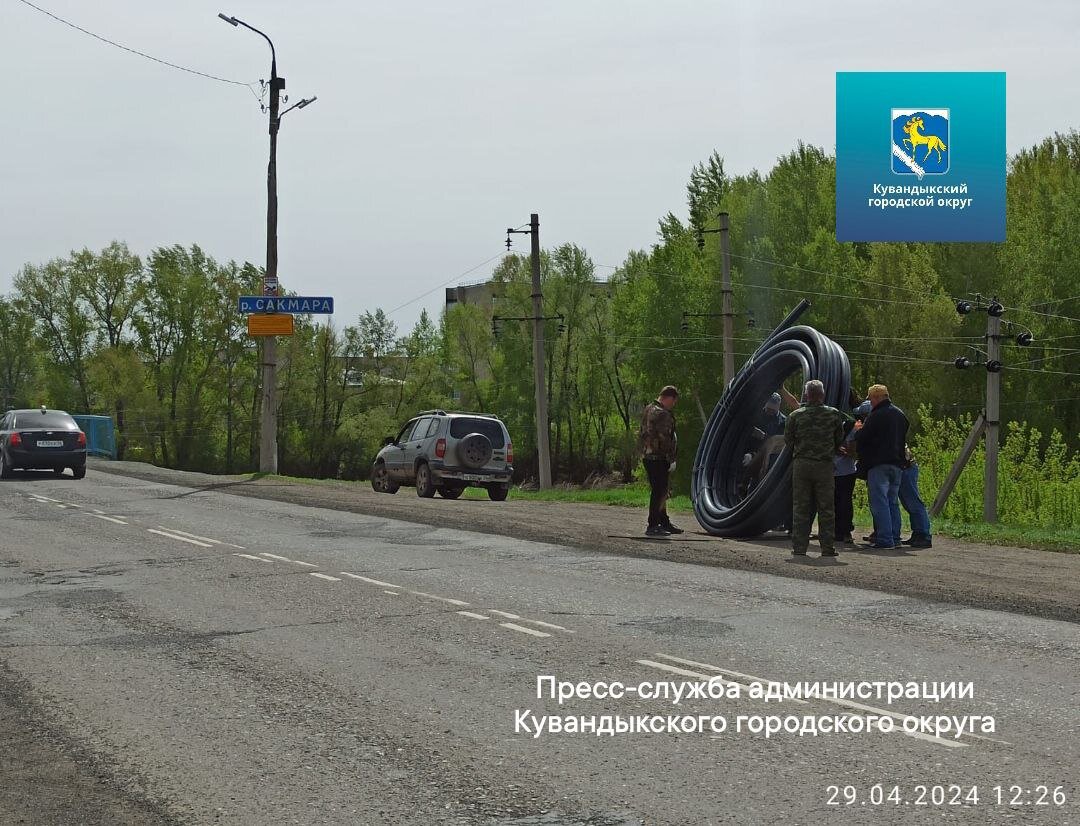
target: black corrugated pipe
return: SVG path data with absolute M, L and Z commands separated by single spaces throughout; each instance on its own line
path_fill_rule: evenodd
M 791 457 L 786 447 L 760 482 L 743 498 L 737 490 L 746 440 L 766 400 L 789 376 L 801 371 L 805 380 L 820 379 L 825 386 L 826 404 L 842 409 L 847 406 L 850 384 L 850 365 L 845 352 L 836 342 L 809 326 L 794 326 L 795 322 L 811 305 L 804 299 L 765 340 L 732 380 L 712 412 L 697 450 L 692 477 L 691 493 L 697 520 L 712 535 L 750 537 L 759 535 L 782 524 L 791 512 Z

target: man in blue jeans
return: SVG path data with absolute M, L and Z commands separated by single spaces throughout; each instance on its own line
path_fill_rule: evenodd
M 919 468 L 909 447 L 906 452 L 907 463 L 903 466 L 899 494 L 900 506 L 908 513 L 912 530 L 910 538 L 902 540 L 900 544 L 915 548 L 932 548 L 932 539 L 930 517 L 918 489 Z M 876 541 L 876 534 L 872 533 L 869 537 L 863 537 L 872 544 Z
M 856 434 L 855 439 L 861 469 L 866 473 L 870 509 L 874 519 L 875 541 L 870 547 L 877 549 L 899 548 L 901 527 L 899 495 L 906 457 L 906 440 L 909 424 L 903 412 L 892 404 L 887 387 L 880 384 L 870 386 L 867 395 L 872 408 L 863 425 Z
M 903 540 L 902 544 L 915 548 L 931 548 L 932 544 L 930 518 L 925 504 L 921 498 L 918 487 L 919 467 L 910 450 L 906 449 L 906 461 L 902 471 L 899 493 L 900 504 L 909 515 L 912 532 L 910 539 Z

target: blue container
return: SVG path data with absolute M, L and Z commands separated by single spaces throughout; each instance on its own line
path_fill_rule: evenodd
M 99 456 L 111 459 L 116 459 L 116 447 L 115 428 L 112 418 L 108 416 L 97 415 L 77 414 L 72 416 L 87 438 L 87 455 Z

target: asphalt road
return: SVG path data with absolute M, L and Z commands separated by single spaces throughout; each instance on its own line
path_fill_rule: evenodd
M 1078 624 L 759 572 L 631 556 L 582 546 L 543 543 L 89 471 L 84 481 L 27 475 L 0 485 L 0 733 L 4 737 L 0 813 L 2 823 L 445 824 L 563 824 L 1080 823 L 1080 636 Z M 768 702 L 746 696 L 761 681 L 862 681 L 972 682 L 973 697 L 935 702 L 928 699 Z M 732 726 L 722 733 L 549 734 L 515 731 L 517 710 L 540 716 L 722 715 Z M 743 695 L 721 699 L 537 699 L 538 675 L 574 682 L 693 682 L 719 675 Z M 896 731 L 807 735 L 734 732 L 736 718 L 765 715 L 855 720 L 888 717 Z M 901 730 L 906 716 L 993 717 L 994 732 L 910 736 Z M 423 503 L 450 510 L 468 502 Z

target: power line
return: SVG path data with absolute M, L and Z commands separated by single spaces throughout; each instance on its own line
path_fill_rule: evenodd
M 389 311 L 386 315 L 392 315 L 402 309 L 424 298 L 434 292 L 460 279 L 491 262 L 506 255 L 505 251 L 501 250 L 497 254 L 431 288 L 431 289 Z
M 1014 307 L 1014 311 L 1031 315 L 1041 316 L 1047 318 L 1064 320 L 1076 323 L 1080 323 L 1080 318 L 1051 313 L 1047 313 L 1022 307 Z
M 17 0 L 25 5 L 32 8 L 56 21 L 102 42 L 130 53 L 169 67 L 198 76 L 224 83 L 248 87 L 254 93 L 251 83 L 234 80 L 213 75 L 196 70 L 158 58 L 143 52 L 116 42 L 79 26 L 27 0 Z
M 1073 301 L 1080 300 L 1080 295 L 1076 295 L 1068 298 L 1056 299 L 1044 302 L 1033 304 L 1026 308 L 1034 310 L 1035 308 L 1049 306 L 1056 304 Z
M 763 285 L 757 284 L 746 283 L 739 285 L 751 289 L 759 289 L 822 297 L 839 298 L 866 302 L 921 307 L 930 306 L 929 302 L 902 301 L 893 299 L 884 299 L 861 296 L 820 292 Z M 939 295 L 940 298 L 948 298 L 943 295 Z
M 814 274 L 854 281 L 858 283 L 879 286 L 889 289 L 900 290 L 930 297 L 937 297 L 939 294 L 923 290 L 874 281 L 860 276 L 852 276 L 813 269 L 795 265 L 747 256 L 739 255 L 732 253 L 730 257 L 763 264 Z

